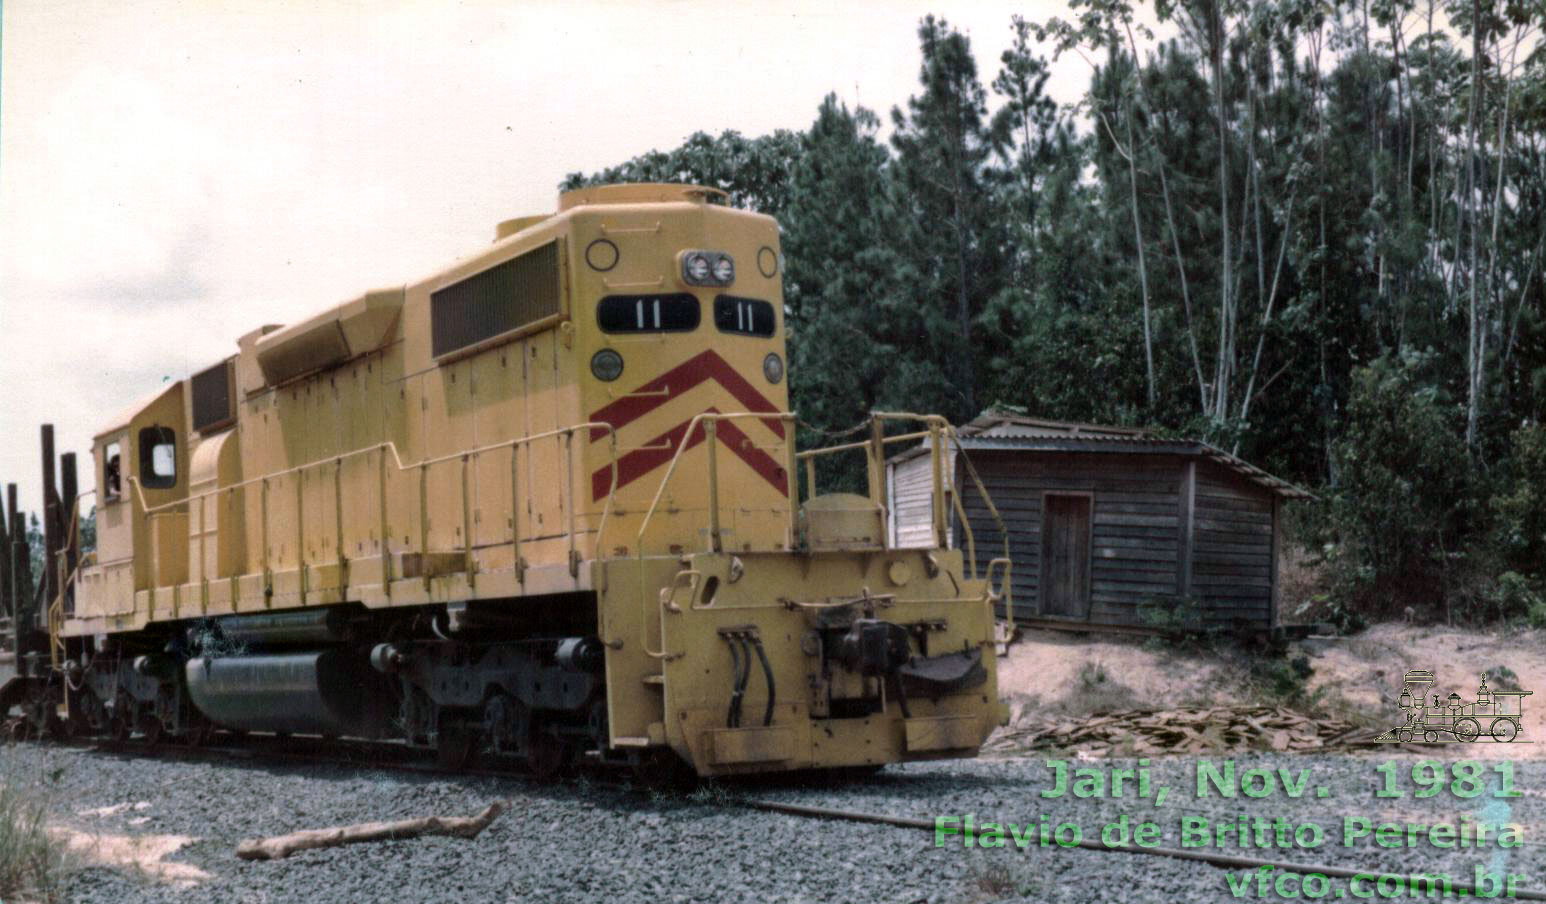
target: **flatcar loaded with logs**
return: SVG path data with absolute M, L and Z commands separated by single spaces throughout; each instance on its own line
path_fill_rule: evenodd
M 701 775 L 849 766 L 971 755 L 1007 713 L 996 693 L 993 602 L 1008 582 L 1007 558 L 980 572 L 948 544 L 941 458 L 954 433 L 940 417 L 879 413 L 856 442 L 798 453 L 786 386 L 779 230 L 773 218 L 718 204 L 719 191 L 692 186 L 630 184 L 581 189 L 561 195 L 558 213 L 501 222 L 493 245 L 417 283 L 374 290 L 295 325 L 260 327 L 238 338 L 236 353 L 158 391 L 101 427 L 94 440 L 96 551 L 58 569 L 40 625 L 47 648 L 18 658 L 18 675 L 0 693 L 0 707 L 21 706 L 40 730 L 200 741 L 213 730 L 393 739 L 437 749 L 452 764 L 489 749 L 548 775 L 579 757 L 652 769 L 682 761 Z M 934 544 L 926 549 L 887 548 L 884 464 L 887 444 L 925 440 L 933 453 Z M 818 461 L 832 453 L 865 457 L 870 492 L 814 494 Z

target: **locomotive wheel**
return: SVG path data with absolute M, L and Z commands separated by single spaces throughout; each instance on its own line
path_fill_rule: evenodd
M 1499 742 L 1512 742 L 1517 738 L 1519 731 L 1518 725 L 1508 718 L 1499 718 L 1494 720 L 1491 726 L 1491 733 L 1494 739 Z
M 135 703 L 127 694 L 120 692 L 115 698 L 112 709 L 112 714 L 109 719 L 108 728 L 110 738 L 116 742 L 121 743 L 128 741 L 132 734 L 135 726 Z
M 647 787 L 680 790 L 691 790 L 697 783 L 698 777 L 695 771 L 671 750 L 653 749 L 642 753 L 633 761 L 632 768 L 635 779 Z
M 213 726 L 209 723 L 201 720 L 194 723 L 184 732 L 181 739 L 187 746 L 197 748 L 205 745 L 213 732 Z
M 572 747 L 564 740 L 546 731 L 535 731 L 530 739 L 526 761 L 534 776 L 541 781 L 551 781 L 559 775 L 572 758 Z
M 464 724 L 450 723 L 442 726 L 436 737 L 437 763 L 441 768 L 449 770 L 464 770 L 471 764 L 477 750 L 480 734 L 475 728 Z
M 1455 726 L 1455 734 L 1458 739 L 1463 742 L 1474 742 L 1480 734 L 1480 728 L 1479 724 L 1475 719 L 1469 718 L 1465 718 L 1458 721 Z
M 163 724 L 160 718 L 152 714 L 147 713 L 140 716 L 138 727 L 147 745 L 154 746 L 161 741 L 163 733 Z
M 1439 734 L 1436 730 L 1427 730 L 1424 735 L 1424 741 L 1427 743 L 1437 743 L 1439 739 Z
M 1412 729 L 1400 729 L 1397 734 L 1398 740 L 1403 743 L 1407 743 L 1412 741 L 1414 735 Z

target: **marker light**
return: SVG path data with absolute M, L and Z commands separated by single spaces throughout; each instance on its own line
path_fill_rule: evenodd
M 770 353 L 764 358 L 763 365 L 764 376 L 770 383 L 777 384 L 782 380 L 784 373 L 783 361 L 777 353 Z
M 593 375 L 601 381 L 608 382 L 615 380 L 622 374 L 624 367 L 623 357 L 617 351 L 610 349 L 601 349 L 592 357 L 590 365 Z

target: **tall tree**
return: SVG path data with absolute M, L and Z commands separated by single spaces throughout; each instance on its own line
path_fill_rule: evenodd
M 977 413 L 973 322 L 992 290 L 995 246 L 988 236 L 993 218 L 983 176 L 993 146 L 986 120 L 986 99 L 968 39 L 943 20 L 928 15 L 917 29 L 923 58 L 920 73 L 921 94 L 909 99 L 906 111 L 893 107 L 895 170 L 909 208 L 907 236 L 912 259 L 921 265 L 918 304 L 926 306 L 951 305 L 955 327 L 951 341 L 935 348 L 935 354 L 953 363 L 956 402 L 947 409 L 956 419 L 968 419 Z

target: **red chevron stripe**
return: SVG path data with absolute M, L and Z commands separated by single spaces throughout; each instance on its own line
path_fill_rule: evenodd
M 617 489 L 622 488 L 671 460 L 686 433 L 691 420 L 649 441 L 646 448 L 634 449 L 618 459 Z M 731 421 L 719 421 L 715 433 L 724 446 L 787 497 L 787 472 L 774 458 L 755 446 L 749 437 Z M 593 472 L 593 502 L 605 498 L 611 488 L 612 473 L 609 465 Z M 686 449 L 704 442 L 706 434 L 701 422 L 686 440 Z M 718 413 L 716 409 L 710 408 L 704 413 Z
M 715 380 L 738 401 L 746 411 L 775 413 L 779 410 L 733 367 L 710 348 L 634 390 L 632 394 L 616 400 L 590 414 L 589 420 L 610 423 L 616 431 L 674 398 L 709 380 Z M 777 437 L 784 437 L 783 423 L 774 417 L 762 420 Z M 591 439 L 596 441 L 606 437 L 606 431 L 598 428 L 592 430 Z

